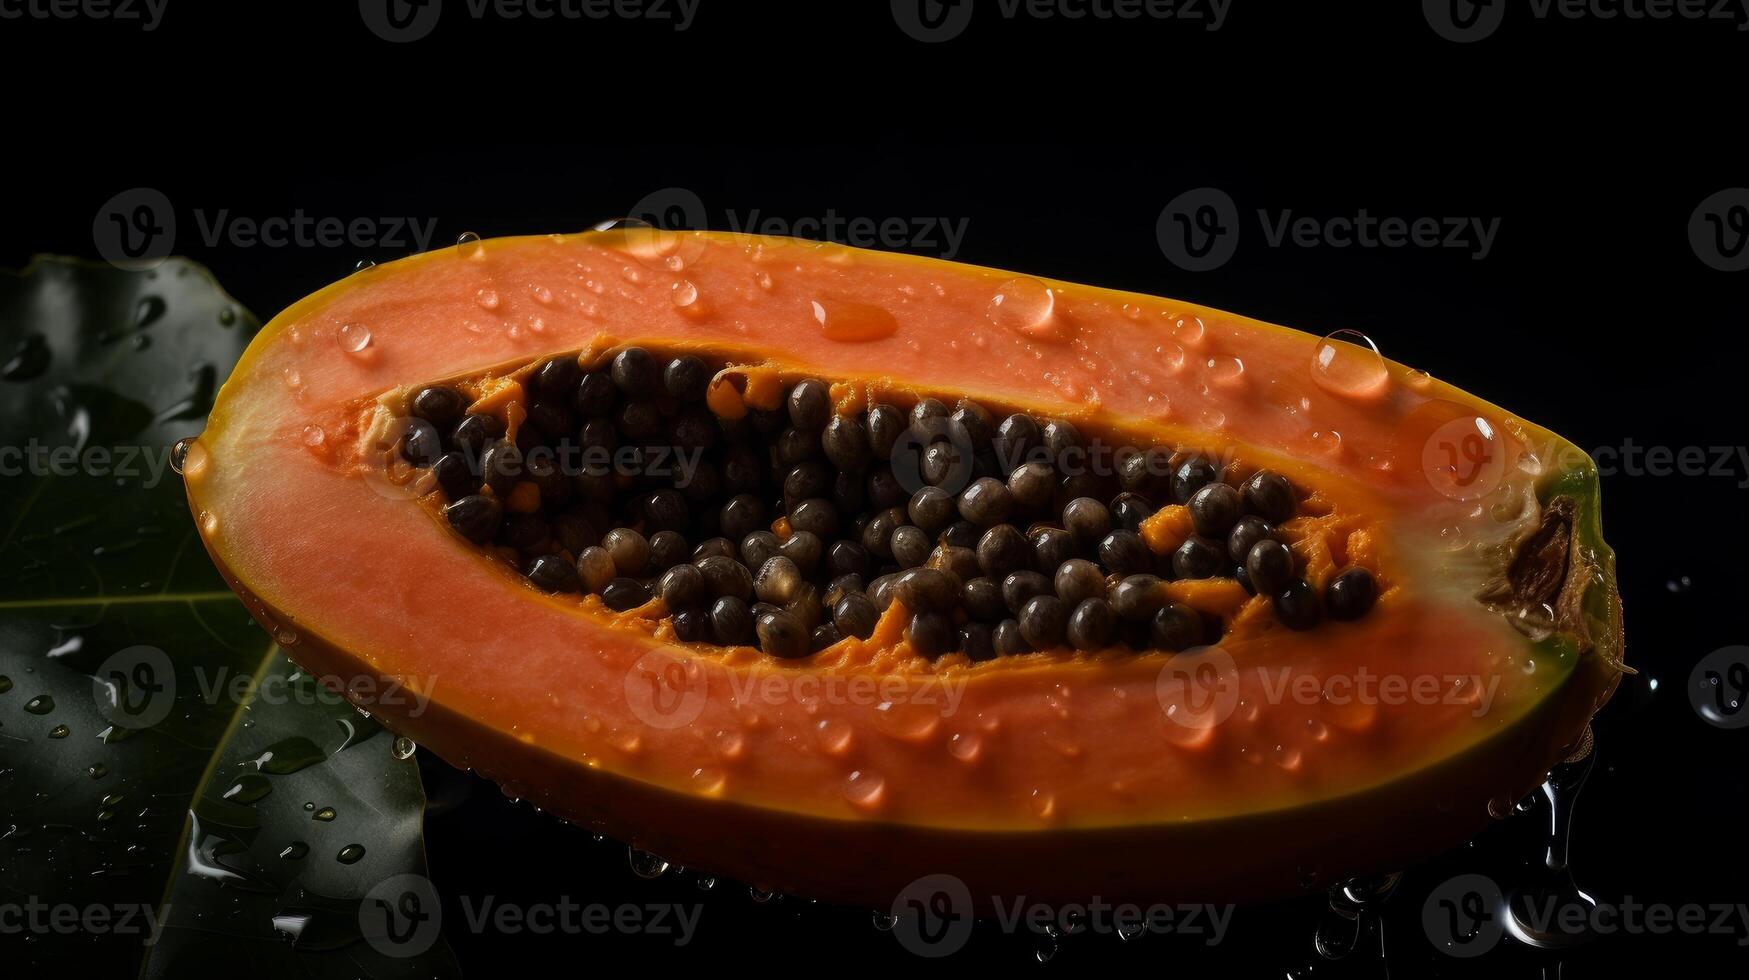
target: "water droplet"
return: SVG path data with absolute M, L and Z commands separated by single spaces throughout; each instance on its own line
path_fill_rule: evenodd
M 136 334 L 132 339 L 130 343 L 134 350 L 139 351 L 143 351 L 151 347 L 152 339 L 149 335 L 143 334 Z
M 1349 398 L 1371 398 L 1383 393 L 1389 382 L 1388 370 L 1377 347 L 1369 337 L 1357 330 L 1343 329 L 1333 332 L 1322 339 L 1315 348 L 1311 362 L 1311 373 L 1316 383 L 1330 393 Z
M 854 744 L 854 729 L 849 723 L 837 718 L 825 718 L 816 723 L 816 739 L 821 748 L 830 755 L 841 756 L 847 753 Z
M 166 303 L 162 298 L 155 296 L 147 296 L 141 298 L 136 305 L 133 325 L 134 329 L 146 329 L 162 318 L 167 309 Z
M 499 307 L 501 300 L 496 290 L 489 287 L 483 287 L 475 292 L 475 303 L 483 309 L 490 311 L 495 310 Z
M 337 818 L 337 811 L 332 807 L 324 806 L 314 812 L 313 819 L 322 822 L 331 822 Z
M 864 342 L 880 340 L 894 335 L 898 329 L 897 319 L 885 308 L 867 303 L 821 297 L 810 302 L 814 317 L 826 339 L 841 342 Z
M 307 844 L 303 842 L 292 842 L 282 849 L 278 855 L 281 859 L 290 860 L 299 860 L 306 856 L 309 849 Z
M 726 784 L 727 777 L 722 769 L 707 766 L 696 768 L 691 775 L 693 783 L 700 792 L 709 795 L 716 795 L 722 792 Z
M 1431 386 L 1432 378 L 1428 372 L 1420 369 L 1412 369 L 1406 374 L 1405 381 L 1410 387 L 1417 390 L 1423 390 Z
M 475 260 L 484 259 L 485 247 L 479 235 L 468 230 L 457 237 L 456 244 L 458 254 L 465 259 Z
M 219 311 L 218 318 L 221 326 L 228 327 L 233 326 L 236 322 L 237 318 L 237 314 L 234 307 L 226 306 Z
M 219 526 L 219 522 L 217 516 L 207 511 L 202 510 L 198 516 L 198 522 L 203 532 L 210 535 L 216 532 Z
M 632 872 L 640 878 L 649 879 L 657 879 L 669 869 L 669 862 L 655 854 L 632 847 L 628 847 L 628 859 Z
M 763 889 L 755 885 L 750 885 L 748 889 L 749 898 L 757 904 L 766 904 L 772 901 L 776 897 L 777 893 L 773 890 L 769 890 Z
M 553 298 L 553 293 L 549 288 L 543 285 L 533 285 L 530 290 L 536 301 L 544 305 L 552 303 Z
M 1052 819 L 1056 813 L 1056 799 L 1053 793 L 1038 788 L 1031 793 L 1030 802 L 1033 811 L 1039 818 L 1047 820 Z
M 13 687 L 13 683 L 10 677 L 4 675 L 0 675 L 0 694 L 8 693 Z
M 288 628 L 281 628 L 275 632 L 274 636 L 276 641 L 280 646 L 285 647 L 293 646 L 299 642 L 299 637 L 296 632 Z
M 71 732 L 70 728 L 64 724 L 57 724 L 48 734 L 51 739 L 59 739 L 66 738 Z
M 403 736 L 398 736 L 392 744 L 392 754 L 395 759 L 404 761 L 413 757 L 417 750 L 416 743 L 410 738 Z
M 775 283 L 773 278 L 769 273 L 762 270 L 757 272 L 754 277 L 755 281 L 759 288 L 765 291 L 771 291 L 774 287 Z
M 898 917 L 892 913 L 876 911 L 872 915 L 872 926 L 879 931 L 890 931 L 897 925 Z
M 1685 593 L 1691 589 L 1693 583 L 1689 576 L 1685 575 L 1668 580 L 1666 586 L 1668 591 L 1675 594 Z
M 709 891 L 714 889 L 717 883 L 716 879 L 711 876 L 700 876 L 696 881 L 696 887 L 702 891 Z
M 17 344 L 12 353 L 0 367 L 0 377 L 10 381 L 25 381 L 39 376 L 46 371 L 50 361 L 50 350 L 43 335 L 31 333 Z
M 94 780 L 103 778 L 107 775 L 109 771 L 107 766 L 102 763 L 95 763 L 86 769 L 87 775 Z
M 336 854 L 336 859 L 339 863 L 349 865 L 356 864 L 365 857 L 366 850 L 362 845 L 354 843 L 346 845 Z
M 31 698 L 23 708 L 29 713 L 39 715 L 45 715 L 52 712 L 56 706 L 52 696 L 45 694 Z
M 852 805 L 865 810 L 876 810 L 884 803 L 885 789 L 884 779 L 875 773 L 862 770 L 854 770 L 844 779 L 843 790 L 845 797 Z
M 1034 955 L 1037 961 L 1042 964 L 1050 962 L 1058 952 L 1059 944 L 1055 938 L 1047 936 L 1039 939 Z
M 1276 378 L 1270 381 L 1264 386 L 1263 395 L 1265 402 L 1293 416 L 1311 409 L 1311 403 L 1304 390 L 1292 382 L 1285 379 Z
M 719 757 L 725 761 L 734 762 L 743 758 L 746 750 L 746 738 L 741 732 L 734 730 L 720 730 L 715 735 L 716 746 Z
M 1210 381 L 1222 385 L 1231 385 L 1241 380 L 1244 373 L 1244 366 L 1241 358 L 1225 355 L 1218 355 L 1207 358 L 1205 365 Z
M 374 268 L 376 264 L 373 260 L 366 258 L 358 260 L 353 269 L 355 273 L 367 271 Z
M 1028 277 L 1019 277 L 1003 282 L 986 306 L 986 318 L 998 327 L 1016 332 L 1031 338 L 1048 340 L 1061 339 L 1060 325 L 1055 316 L 1055 294 L 1044 282 Z
M 683 309 L 694 305 L 699 297 L 698 287 L 688 280 L 679 280 L 672 285 L 671 292 L 671 299 L 675 306 Z
M 315 424 L 306 425 L 302 432 L 302 440 L 305 446 L 313 448 L 323 445 L 326 438 L 325 430 L 319 425 Z
M 1202 343 L 1206 335 L 1206 326 L 1203 320 L 1195 314 L 1174 316 L 1172 324 L 1172 335 L 1179 343 L 1192 348 L 1199 347 Z
M 172 447 L 169 460 L 172 471 L 179 475 L 184 474 L 186 461 L 190 449 L 195 442 L 193 438 L 186 438 L 177 441 Z
M 981 756 L 982 742 L 981 736 L 974 732 L 959 732 L 950 737 L 948 741 L 948 751 L 955 758 L 968 763 L 976 761 Z
M 346 323 L 339 326 L 336 332 L 336 341 L 343 351 L 356 354 L 365 350 L 372 343 L 372 334 L 368 327 L 361 324 L 351 323 Z
M 1340 432 L 1333 429 L 1318 429 L 1308 433 L 1306 437 L 1307 444 L 1312 451 L 1328 456 L 1337 456 L 1342 452 L 1343 438 Z
M 272 783 L 265 777 L 252 773 L 247 773 L 238 777 L 234 783 L 222 794 L 222 799 L 243 805 L 252 804 L 269 795 L 272 791 Z

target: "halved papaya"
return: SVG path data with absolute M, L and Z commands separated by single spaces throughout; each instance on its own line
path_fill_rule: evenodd
M 1379 355 L 1362 337 L 1315 337 L 1189 304 L 939 261 L 787 239 L 632 228 L 468 243 L 358 272 L 292 306 L 260 331 L 182 466 L 205 544 L 235 589 L 299 664 L 341 686 L 391 728 L 558 814 L 690 866 L 809 896 L 885 907 L 919 876 L 952 873 L 977 896 L 1024 895 L 1043 900 L 1264 897 L 1408 862 L 1464 839 L 1573 751 L 1624 668 L 1613 555 L 1600 537 L 1596 470 L 1584 453 L 1550 432 Z

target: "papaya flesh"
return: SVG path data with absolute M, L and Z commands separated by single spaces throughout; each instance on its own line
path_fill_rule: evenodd
M 189 445 L 182 470 L 205 545 L 231 584 L 292 658 L 403 735 L 561 816 L 690 866 L 807 896 L 886 907 L 917 877 L 947 872 L 983 897 L 1230 900 L 1281 895 L 1344 875 L 1396 868 L 1465 839 L 1573 750 L 1624 668 L 1613 554 L 1600 537 L 1597 472 L 1586 455 L 1553 433 L 1354 343 L 1316 337 L 1185 303 L 932 260 L 787 239 L 623 228 L 589 233 L 469 242 L 362 271 L 297 303 L 265 326 L 219 394 L 205 431 Z M 1293 488 L 1294 513 L 1270 534 L 1287 548 L 1298 600 L 1252 595 L 1228 556 L 1222 572 L 1193 578 L 1171 562 L 1207 517 L 1185 500 L 1157 499 L 1130 520 L 1159 571 L 1151 602 L 1192 610 L 1207 631 L 1181 650 L 1122 623 L 1087 650 L 1061 639 L 993 656 L 966 638 L 964 608 L 927 628 L 891 597 L 866 637 L 841 632 L 773 656 L 762 635 L 720 638 L 667 608 L 658 583 L 611 602 L 565 576 L 580 553 L 549 536 L 552 580 L 500 537 L 469 541 L 448 509 L 453 497 L 407 448 L 422 391 L 453 388 L 508 446 L 541 410 L 542 370 L 555 361 L 610 375 L 617 356 L 634 347 L 660 363 L 695 357 L 712 373 L 704 403 L 724 437 L 782 453 L 785 400 L 805 378 L 826 385 L 833 419 L 866 419 L 871 406 L 974 402 L 998 421 L 1010 414 L 1068 422 L 1083 440 L 1206 460 L 1229 486 L 1274 473 Z M 540 479 L 456 490 L 488 501 L 497 519 L 544 512 Z M 1335 621 L 1337 579 L 1362 568 L 1377 598 L 1356 617 Z M 797 535 L 778 484 L 763 484 L 777 545 Z M 1073 484 L 1018 529 L 1049 531 Z M 614 477 L 624 495 L 648 489 L 634 477 Z M 895 563 L 870 556 L 869 576 Z

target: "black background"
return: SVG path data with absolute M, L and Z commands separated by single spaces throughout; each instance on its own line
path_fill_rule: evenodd
M 451 10 L 427 40 L 390 46 L 363 29 L 354 4 L 261 3 L 200 6 L 173 1 L 158 31 L 84 21 L 5 21 L 9 74 L 40 64 L 31 88 L 59 118 L 7 152 L 0 264 L 22 266 L 35 251 L 94 255 L 92 220 L 111 195 L 137 186 L 162 190 L 178 216 L 177 250 L 210 266 L 226 289 L 264 318 L 366 259 L 389 260 L 409 248 L 246 247 L 202 240 L 197 216 L 435 219 L 436 238 L 580 230 L 670 186 L 698 194 L 715 229 L 753 212 L 786 220 L 838 216 L 966 221 L 960 261 L 1178 297 L 1321 333 L 1359 328 L 1386 352 L 1591 447 L 1733 447 L 1728 475 L 1606 475 L 1604 531 L 1618 551 L 1631 663 L 1637 668 L 1596 723 L 1598 762 L 1579 804 L 1573 858 L 1580 886 L 1603 901 L 1745 901 L 1746 734 L 1704 724 L 1685 693 L 1690 667 L 1710 650 L 1745 641 L 1746 490 L 1740 336 L 1749 307 L 1749 274 L 1713 271 L 1690 248 L 1687 221 L 1708 194 L 1749 184 L 1741 146 L 1716 138 L 1743 118 L 1722 87 L 1749 41 L 1730 24 L 1531 19 L 1516 5 L 1494 38 L 1463 46 L 1438 38 L 1415 3 L 1376 13 L 1237 3 L 1219 32 L 1185 24 L 1002 21 L 985 2 L 964 37 L 926 46 L 900 34 L 886 5 L 705 3 L 690 32 L 642 22 L 473 22 Z M 979 931 L 965 954 L 942 964 L 913 959 L 859 911 L 813 906 L 791 896 L 760 904 L 731 882 L 702 893 L 686 874 L 646 882 L 630 874 L 622 847 L 598 841 L 438 765 L 427 767 L 435 804 L 428 828 L 433 875 L 459 923 L 458 894 L 517 902 L 703 902 L 700 936 L 684 949 L 649 934 L 560 937 L 448 934 L 469 973 L 483 975 L 518 956 L 636 956 L 647 966 L 723 964 L 749 970 L 1033 968 L 1038 937 Z M 1386 910 L 1385 946 L 1395 974 L 1594 975 L 1629 962 L 1749 960 L 1737 937 L 1613 937 L 1561 955 L 1505 944 L 1479 965 L 1444 958 L 1422 938 L 1421 900 L 1451 874 L 1481 870 L 1506 879 L 1536 854 L 1537 816 L 1521 817 L 1408 874 Z M 1070 936 L 1046 969 L 1120 965 L 1279 975 L 1315 960 L 1310 939 L 1321 901 L 1242 911 L 1227 942 L 1211 949 L 1184 937 Z M 1259 208 L 1298 215 L 1499 218 L 1494 251 L 1478 262 L 1465 249 L 1269 247 L 1254 216 Z M 1216 272 L 1185 273 L 1162 256 L 1154 222 L 1175 194 L 1211 185 L 1235 199 L 1244 225 L 1234 258 Z M 891 117 L 951 127 L 953 136 L 1034 142 L 973 145 L 912 142 L 872 131 Z M 1321 963 L 1315 974 L 1376 975 L 1377 956 Z

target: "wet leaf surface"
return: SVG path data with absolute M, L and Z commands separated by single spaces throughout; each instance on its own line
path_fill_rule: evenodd
M 254 912 L 233 888 L 191 889 L 181 883 L 190 810 L 238 752 L 253 750 L 252 731 L 324 731 L 357 714 L 345 704 L 293 698 L 249 701 L 253 680 L 287 666 L 216 573 L 198 540 L 171 457 L 176 440 L 197 433 L 221 379 L 259 325 L 198 266 L 176 258 L 145 272 L 45 257 L 22 273 L 0 273 L 0 901 L 23 908 L 22 957 L 8 966 L 76 968 L 83 975 L 128 975 L 166 923 L 199 922 L 214 950 Z M 299 792 L 353 803 L 355 835 L 373 854 L 354 864 L 279 875 L 281 894 L 298 889 L 355 904 L 376 882 L 399 871 L 423 869 L 418 823 L 423 799 L 413 766 L 395 761 L 381 732 L 363 740 L 371 748 L 330 758 L 333 738 L 311 740 L 327 761 L 298 774 Z M 252 807 L 258 828 L 309 818 L 290 793 L 260 798 Z M 303 973 L 322 974 L 327 957 L 279 957 Z M 333 962 L 337 975 L 369 973 L 357 961 Z

